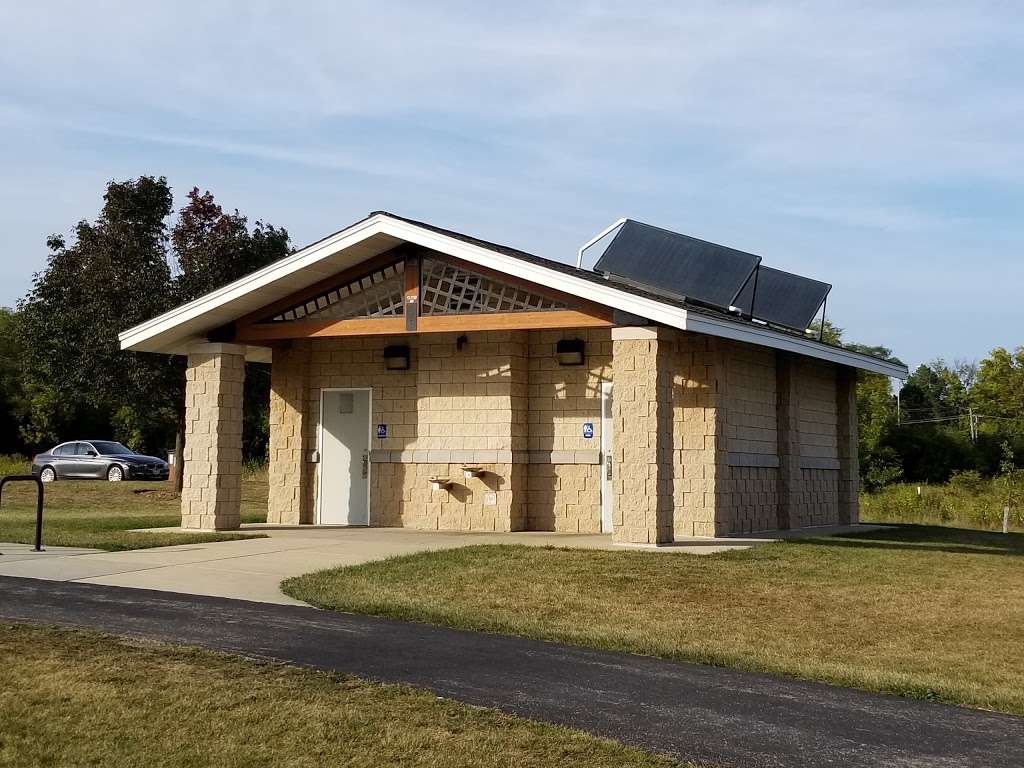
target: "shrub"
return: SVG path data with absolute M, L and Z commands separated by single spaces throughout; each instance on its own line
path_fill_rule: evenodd
M 0 454 L 0 476 L 4 476 L 20 474 L 30 474 L 31 470 L 31 463 L 29 459 L 23 456 L 12 454 Z

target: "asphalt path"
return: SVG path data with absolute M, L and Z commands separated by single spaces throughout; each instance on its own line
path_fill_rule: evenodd
M 112 634 L 196 646 L 381 681 L 416 686 L 468 704 L 491 707 L 523 717 L 561 724 L 681 759 L 746 768 L 765 766 L 987 766 L 1013 768 L 1024 766 L 1024 718 L 869 693 L 805 681 L 544 642 L 307 608 L 98 585 L 0 577 L 0 617 L 17 622 L 87 628 Z

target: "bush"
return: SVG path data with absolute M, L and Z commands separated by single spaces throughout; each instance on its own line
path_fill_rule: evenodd
M 0 476 L 4 476 L 31 473 L 31 463 L 29 459 L 23 456 L 14 454 L 0 454 Z
M 902 484 L 892 485 L 873 492 L 865 492 L 861 497 L 861 519 L 865 522 L 877 522 L 943 524 L 988 530 L 1000 530 L 1006 494 L 998 479 L 985 479 L 976 470 L 955 473 L 948 484 Z M 1024 503 L 1011 506 L 1011 528 L 1024 529 Z

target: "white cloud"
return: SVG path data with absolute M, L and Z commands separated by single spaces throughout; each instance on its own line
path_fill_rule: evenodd
M 234 189 L 246 199 L 274 209 L 251 212 L 289 226 L 286 217 L 330 230 L 343 214 L 392 205 L 567 259 L 577 243 L 620 214 L 636 215 L 703 236 L 820 267 L 841 293 L 844 278 L 855 284 L 851 259 L 817 260 L 816 249 L 884 260 L 888 250 L 920 254 L 982 253 L 1000 266 L 1021 249 L 1022 225 L 1006 203 L 980 223 L 963 201 L 999 194 L 1024 201 L 1022 18 L 1013 4 L 948 2 L 686 3 L 227 3 L 8 3 L 0 12 L 0 163 L 28 171 L 29 199 L 41 200 L 52 181 L 77 172 L 72 190 L 117 175 L 154 172 Z M 943 344 L 942 328 L 888 329 L 868 309 L 872 296 L 844 305 L 840 294 L 835 303 L 882 337 L 917 345 L 924 334 Z M 37 247 L 43 232 L 22 227 L 3 236 L 15 248 Z M 24 269 L 0 252 L 0 278 L 13 287 Z M 99 190 L 79 204 L 75 218 L 95 211 Z M 1004 279 L 988 293 L 1003 305 L 1012 280 Z M 26 218 L 12 207 L 5 226 Z M 12 187 L 4 197 L 16 206 L 21 193 Z

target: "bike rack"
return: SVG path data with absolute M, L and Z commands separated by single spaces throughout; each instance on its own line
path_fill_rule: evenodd
M 42 552 L 41 540 L 43 517 L 44 489 L 43 484 L 40 478 L 33 475 L 12 475 L 0 478 L 0 507 L 2 507 L 2 495 L 4 486 L 9 482 L 20 481 L 30 481 L 35 483 L 37 488 L 35 544 L 34 551 Z

